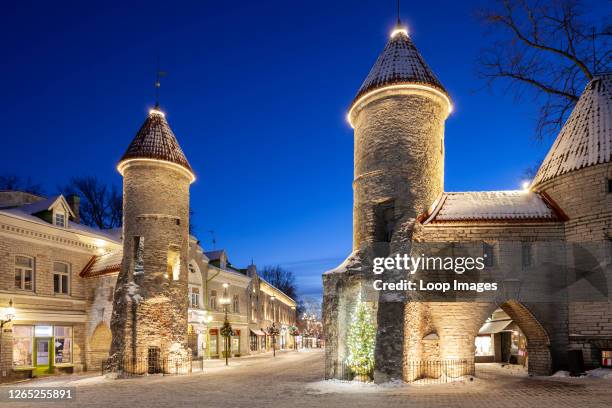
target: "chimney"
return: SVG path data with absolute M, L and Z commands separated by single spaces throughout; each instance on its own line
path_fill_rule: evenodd
M 74 214 L 74 219 L 72 220 L 76 223 L 80 223 L 80 198 L 79 196 L 75 194 L 70 194 L 66 199 L 67 202 L 71 209 Z

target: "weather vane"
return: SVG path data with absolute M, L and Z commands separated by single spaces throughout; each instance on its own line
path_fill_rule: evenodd
M 159 94 L 161 83 L 161 77 L 165 76 L 167 74 L 166 72 L 161 70 L 160 65 L 160 60 L 158 56 L 157 63 L 156 77 L 155 86 L 156 93 L 155 98 L 155 106 L 159 108 Z

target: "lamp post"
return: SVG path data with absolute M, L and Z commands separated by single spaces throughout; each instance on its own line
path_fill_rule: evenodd
M 2 346 L 4 326 L 6 323 L 10 323 L 15 317 L 15 309 L 13 306 L 13 302 L 11 298 L 9 301 L 9 306 L 0 308 L 0 369 L 2 365 L 1 356 L 2 358 Z M 4 375 L 4 370 L 2 370 L 2 375 Z
M 272 326 L 268 327 L 267 331 L 270 336 L 272 337 L 272 341 L 273 355 L 275 357 L 276 341 L 275 336 L 279 334 L 279 332 L 278 328 L 276 328 L 275 324 L 273 321 Z
M 223 284 L 224 290 L 224 297 L 220 299 L 220 303 L 224 306 L 225 317 L 223 326 L 221 329 L 221 334 L 225 339 L 225 351 L 226 367 L 228 364 L 229 355 L 230 351 L 229 349 L 230 343 L 230 337 L 232 334 L 232 330 L 231 325 L 228 319 L 228 307 L 230 300 L 227 294 L 227 290 L 228 284 Z

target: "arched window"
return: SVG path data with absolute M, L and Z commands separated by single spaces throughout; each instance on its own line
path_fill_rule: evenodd
M 210 294 L 209 305 L 210 310 L 217 310 L 217 291 L 215 290 L 211 290 Z

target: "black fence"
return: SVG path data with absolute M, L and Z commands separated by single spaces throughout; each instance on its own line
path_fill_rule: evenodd
M 369 363 L 353 364 L 345 362 L 340 362 L 336 361 L 330 362 L 326 362 L 325 377 L 326 380 L 333 379 L 344 381 L 350 381 L 369 382 L 373 381 L 374 365 L 373 363 Z
M 410 383 L 419 384 L 440 384 L 458 381 L 468 381 L 475 375 L 475 365 L 472 360 L 464 359 L 448 359 L 446 360 L 410 360 L 404 363 L 404 380 Z M 350 381 L 369 382 L 373 381 L 374 363 L 358 364 L 353 364 L 345 362 L 331 361 L 326 362 L 325 377 L 326 380 L 332 379 L 344 381 Z
M 111 357 L 102 362 L 102 375 L 113 372 L 122 377 L 153 375 L 188 375 L 197 372 L 203 371 L 203 358 L 187 357 L 162 356 L 148 354 L 150 355 L 142 355 L 134 357 L 128 356 L 121 358 Z
M 475 365 L 473 360 L 463 359 L 449 359 L 445 360 L 410 360 L 404 363 L 404 380 L 410 383 L 423 384 L 437 384 L 448 383 L 458 381 L 470 380 L 475 374 Z

